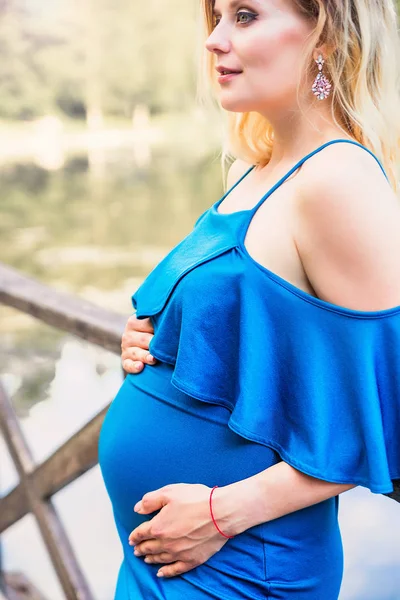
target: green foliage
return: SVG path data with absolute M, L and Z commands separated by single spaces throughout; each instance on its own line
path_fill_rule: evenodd
M 145 103 L 153 113 L 189 108 L 194 102 L 196 57 L 195 43 L 197 30 L 195 1 L 170 0 L 164 3 L 157 0 L 148 0 L 144 3 L 137 0 L 43 0 L 2 0 L 0 16 L 0 119 L 15 119 L 36 117 L 50 112 L 80 119 L 90 110 L 103 114 L 130 118 L 136 104 Z

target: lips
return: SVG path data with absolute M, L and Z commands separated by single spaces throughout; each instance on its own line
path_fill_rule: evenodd
M 217 72 L 221 74 L 222 75 L 237 74 L 242 72 L 243 71 L 228 68 L 228 67 L 223 66 L 219 66 L 217 67 L 216 68 Z

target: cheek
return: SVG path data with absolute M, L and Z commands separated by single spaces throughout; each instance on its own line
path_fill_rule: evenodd
M 303 31 L 303 28 L 297 23 L 290 24 L 282 22 L 276 23 L 274 27 L 272 22 L 268 28 L 261 29 L 252 38 L 246 46 L 246 59 L 244 62 L 245 66 L 265 69 L 265 76 L 278 77 L 280 78 L 289 76 L 293 79 L 296 69 L 300 63 L 305 41 L 309 32 Z
M 309 32 L 301 28 L 293 26 L 293 27 L 285 29 L 281 34 L 279 41 L 280 46 L 282 49 L 282 54 L 285 54 L 289 57 L 295 57 L 297 64 L 301 60 L 305 47 Z

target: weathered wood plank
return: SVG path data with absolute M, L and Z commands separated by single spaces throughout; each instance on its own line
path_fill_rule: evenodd
M 57 291 L 18 272 L 10 267 L 0 264 L 0 302 L 30 315 L 50 325 L 63 330 L 118 354 L 121 350 L 121 336 L 125 327 L 127 317 L 101 308 L 92 303 L 61 291 Z
M 21 573 L 17 572 L 13 572 L 5 574 L 5 584 L 6 586 L 5 591 L 7 600 L 46 600 L 44 595 Z M 6 596 L 2 596 L 0 591 L 0 600 L 3 600 Z
M 53 505 L 50 500 L 43 500 L 36 490 L 35 483 L 30 476 L 34 469 L 34 462 L 11 403 L 0 383 L 0 423 L 5 441 L 12 457 L 19 476 L 22 488 L 31 511 L 34 515 L 63 590 L 68 600 L 93 600 L 93 596 L 86 582 L 74 555 L 73 550 L 66 533 Z
M 35 485 L 38 492 L 43 498 L 49 497 L 76 479 L 98 463 L 98 440 L 100 431 L 108 406 L 107 406 L 88 423 L 76 433 L 48 459 L 41 465 L 37 469 L 35 473 Z
M 27 478 L 34 486 L 38 496 L 43 499 L 47 499 L 97 464 L 98 460 L 98 436 L 108 405 L 93 418 L 39 466 L 30 472 Z M 0 534 L 30 511 L 29 504 L 22 484 L 19 484 L 4 497 L 0 501 Z
M 9 527 L 25 516 L 30 510 L 29 504 L 25 494 L 24 488 L 20 483 L 5 496 L 0 499 L 0 534 L 4 532 Z
M 11 404 L 0 384 L 0 424 L 7 445 L 20 478 L 20 483 L 4 498 L 0 499 L 0 533 L 30 511 L 34 514 L 67 600 L 93 600 L 93 596 L 84 579 L 65 531 L 51 501 L 51 496 L 98 463 L 98 437 L 107 406 L 42 464 L 36 466 Z M 0 264 L 0 302 L 32 316 L 50 325 L 119 354 L 121 339 L 127 317 L 101 308 L 91 303 L 68 294 L 54 290 L 47 286 L 21 274 L 10 267 Z M 43 596 L 19 576 L 18 587 L 15 580 L 6 583 L 7 600 L 44 600 Z

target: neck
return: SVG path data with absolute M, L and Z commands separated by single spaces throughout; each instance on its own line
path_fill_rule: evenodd
M 279 115 L 264 115 L 272 125 L 274 143 L 270 162 L 268 164 L 268 169 L 281 165 L 291 164 L 323 144 L 333 139 L 354 139 L 349 132 L 335 123 L 333 119 L 330 98 L 322 101 L 315 100 L 305 111 L 295 110 L 285 111 L 285 115 L 280 111 Z

